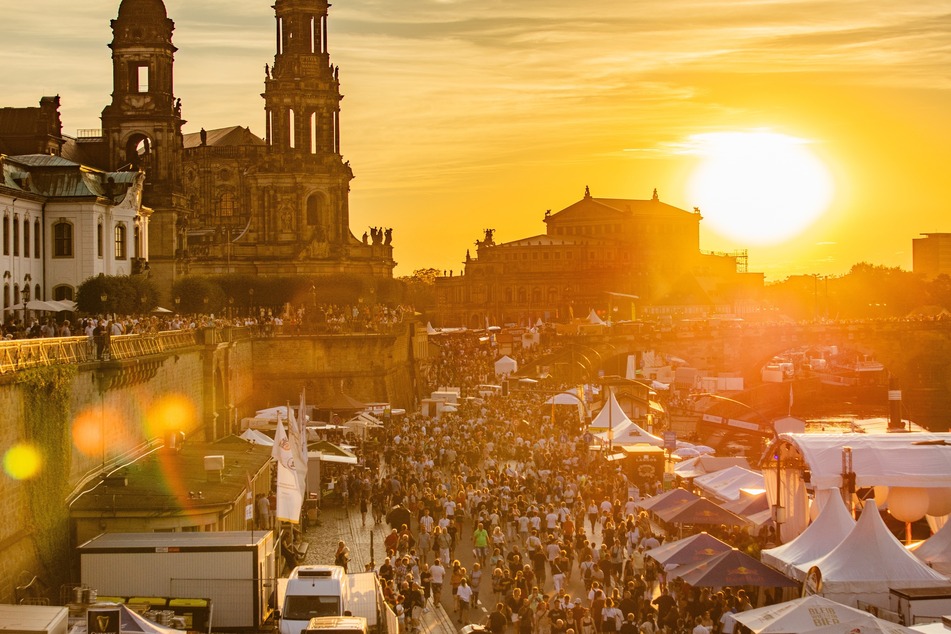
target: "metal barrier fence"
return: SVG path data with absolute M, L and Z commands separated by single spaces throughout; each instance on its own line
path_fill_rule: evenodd
M 6 340 L 0 341 L 0 375 L 30 368 L 64 364 L 74 364 L 97 360 L 97 348 L 95 343 L 87 337 L 61 337 L 55 338 Z M 104 351 L 104 358 L 117 359 L 126 359 L 184 348 L 196 345 L 199 341 L 200 331 L 184 331 L 178 330 L 149 334 L 121 335 L 111 337 L 108 350 Z

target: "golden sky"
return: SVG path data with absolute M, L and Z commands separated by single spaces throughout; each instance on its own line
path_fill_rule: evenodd
M 701 249 L 719 251 L 749 248 L 749 268 L 775 280 L 801 273 L 841 274 L 858 260 L 911 269 L 911 240 L 923 232 L 951 231 L 951 0 L 849 0 L 834 2 L 746 0 L 608 0 L 595 3 L 561 0 L 338 0 L 330 12 L 330 51 L 342 83 L 342 147 L 356 174 L 351 193 L 351 229 L 358 237 L 369 226 L 393 226 L 397 276 L 425 267 L 460 270 L 465 254 L 485 228 L 495 228 L 497 243 L 542 233 L 545 209 L 557 211 L 580 199 L 587 184 L 595 197 L 648 199 L 656 186 L 661 200 L 685 209 L 705 205 L 691 197 L 687 182 L 701 160 L 692 149 L 698 134 L 765 130 L 802 140 L 828 166 L 835 188 L 829 209 L 801 233 L 771 245 L 744 244 L 701 223 Z M 40 0 L 31 11 L 6 11 L 0 77 L 3 106 L 35 106 L 43 95 L 61 94 L 64 132 L 100 127 L 98 117 L 111 92 L 110 22 L 116 15 L 119 0 Z M 262 135 L 264 66 L 274 55 L 273 14 L 269 0 L 165 0 L 176 27 L 176 93 L 182 100 L 187 132 L 242 124 Z

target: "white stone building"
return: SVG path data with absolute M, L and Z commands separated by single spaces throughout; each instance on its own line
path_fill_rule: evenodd
M 88 278 L 98 275 L 148 274 L 148 223 L 151 210 L 142 206 L 142 194 L 145 177 L 144 172 L 103 172 L 56 156 L 41 154 L 10 156 L 0 154 L 0 268 L 3 272 L 2 304 L 5 314 L 31 300 L 74 300 L 79 285 Z

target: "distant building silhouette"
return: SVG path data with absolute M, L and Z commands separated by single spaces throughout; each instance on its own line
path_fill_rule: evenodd
M 913 257 L 913 272 L 921 275 L 930 280 L 942 274 L 951 275 L 951 233 L 923 233 L 921 238 L 912 239 Z
M 695 313 L 732 312 L 745 302 L 755 300 L 763 285 L 763 274 L 746 272 L 746 253 L 720 254 L 702 253 L 699 248 L 700 210 L 689 212 L 660 201 L 656 189 L 649 200 L 595 198 L 586 186 L 583 198 L 558 212 L 544 214 L 546 233 L 502 243 L 495 242 L 493 229 L 485 229 L 485 238 L 476 242 L 476 257 L 467 252 L 463 275 L 436 279 L 437 303 L 435 319 L 442 326 L 480 327 L 513 323 L 524 325 L 586 317 L 593 308 L 608 320 L 632 319 L 646 305 L 654 312 L 668 312 L 688 316 Z

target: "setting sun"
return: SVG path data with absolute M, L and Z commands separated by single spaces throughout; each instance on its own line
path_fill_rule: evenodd
M 705 220 L 714 231 L 735 240 L 760 244 L 776 243 L 796 236 L 826 211 L 832 198 L 833 182 L 827 168 L 808 148 L 806 140 L 767 131 L 722 132 L 697 135 L 690 138 L 703 160 L 690 178 L 689 191 L 692 203 L 699 206 Z

